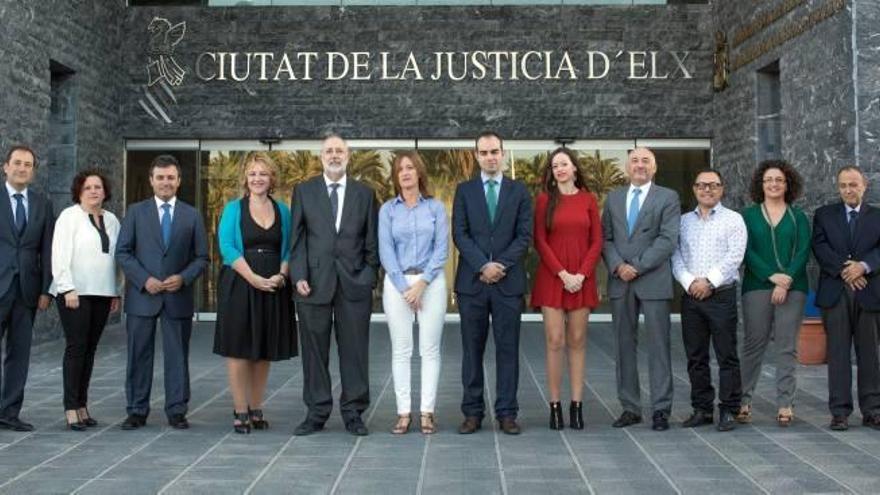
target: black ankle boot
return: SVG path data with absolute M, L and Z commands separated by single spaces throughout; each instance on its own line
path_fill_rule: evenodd
M 583 402 L 578 402 L 572 401 L 570 404 L 570 428 L 580 430 L 584 428 L 584 425 L 582 408 Z
M 561 406 L 561 402 L 550 402 L 550 415 L 549 428 L 555 430 L 560 430 L 564 429 L 564 424 Z

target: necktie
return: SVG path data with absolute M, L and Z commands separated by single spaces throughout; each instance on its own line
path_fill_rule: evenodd
M 855 233 L 857 224 L 858 216 L 858 211 L 852 209 L 849 213 L 849 225 L 850 241 L 853 242 L 855 238 Z
M 641 191 L 639 188 L 633 189 L 629 210 L 627 217 L 628 234 L 632 235 L 636 222 L 638 218 L 639 210 L 639 198 Z
M 16 193 L 12 195 L 16 201 L 15 218 L 15 226 L 19 236 L 23 234 L 27 224 L 26 212 L 24 206 L 23 199 L 23 195 L 20 193 Z
M 339 200 L 338 193 L 339 183 L 333 183 L 329 185 L 331 189 L 330 198 L 332 214 L 333 224 L 335 229 L 338 212 Z
M 161 227 L 163 242 L 166 248 L 168 247 L 170 242 L 171 236 L 171 232 L 172 220 L 170 210 L 172 206 L 168 203 L 164 203 L 161 207 L 163 212 L 161 219 Z
M 488 186 L 486 196 L 487 203 L 490 220 L 491 223 L 495 223 L 494 222 L 497 206 L 497 196 L 496 187 L 497 183 L 493 178 L 487 181 Z

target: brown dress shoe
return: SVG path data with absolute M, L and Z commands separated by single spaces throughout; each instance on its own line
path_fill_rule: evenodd
M 466 417 L 460 426 L 458 432 L 461 434 L 471 434 L 481 429 L 481 419 L 477 417 Z
M 516 435 L 520 434 L 521 430 L 514 417 L 506 417 L 498 419 L 500 428 L 505 434 L 512 435 Z

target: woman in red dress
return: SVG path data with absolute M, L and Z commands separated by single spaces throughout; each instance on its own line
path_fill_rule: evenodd
M 543 191 L 538 195 L 535 210 L 534 235 L 536 249 L 541 259 L 536 275 L 531 300 L 532 307 L 542 309 L 546 340 L 546 358 L 547 378 L 550 395 L 550 428 L 558 430 L 564 428 L 560 396 L 565 351 L 568 356 L 571 391 L 570 428 L 583 430 L 582 396 L 588 314 L 599 304 L 594 274 L 601 252 L 603 238 L 596 197 L 587 189 L 583 172 L 578 165 L 577 156 L 567 148 L 558 148 L 551 153 L 543 171 Z

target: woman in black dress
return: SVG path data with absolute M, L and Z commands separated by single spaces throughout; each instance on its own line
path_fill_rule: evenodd
M 290 209 L 270 196 L 277 182 L 278 168 L 266 153 L 254 152 L 245 156 L 241 165 L 244 196 L 228 203 L 224 208 L 218 228 L 218 239 L 223 263 L 218 284 L 217 319 L 213 352 L 227 358 L 230 387 L 234 404 L 234 428 L 237 433 L 249 433 L 251 429 L 266 429 L 269 423 L 263 418 L 262 403 L 271 361 L 285 360 L 297 355 L 296 326 L 288 282 L 288 262 L 290 223 Z

